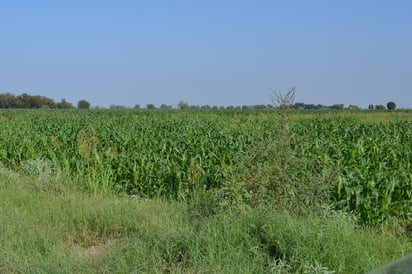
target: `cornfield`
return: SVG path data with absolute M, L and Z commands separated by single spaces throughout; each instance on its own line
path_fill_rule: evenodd
M 325 188 L 328 200 L 336 208 L 356 213 L 365 223 L 376 224 L 395 218 L 410 218 L 412 193 L 412 122 L 405 119 L 381 122 L 362 121 L 353 115 L 315 112 L 310 115 L 291 113 L 288 122 L 288 135 L 276 126 L 279 121 L 274 111 L 240 111 L 120 110 L 94 110 L 90 111 L 70 110 L 2 110 L 0 114 L 0 167 L 18 172 L 22 171 L 29 161 L 45 161 L 55 168 L 63 177 L 77 182 L 91 191 L 108 190 L 146 198 L 159 197 L 181 200 L 191 199 L 198 193 L 211 192 L 228 201 L 247 202 L 253 198 L 260 181 L 264 184 L 266 179 L 273 187 L 266 190 L 282 196 L 280 189 L 287 185 L 293 185 L 288 197 L 304 196 L 309 186 L 314 184 Z M 276 159 L 283 153 L 288 157 L 288 165 Z M 253 188 L 245 178 L 253 178 Z M 272 169 L 277 176 L 266 176 Z M 279 169 L 283 169 L 284 177 L 279 176 Z

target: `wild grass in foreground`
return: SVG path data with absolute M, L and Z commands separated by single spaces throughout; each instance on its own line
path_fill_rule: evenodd
M 412 251 L 412 243 L 406 238 L 398 238 L 387 232 L 357 227 L 354 220 L 348 215 L 325 208 L 306 216 L 300 216 L 274 210 L 269 207 L 259 208 L 221 209 L 211 195 L 202 197 L 195 202 L 188 203 L 153 200 L 148 201 L 106 194 L 91 195 L 72 188 L 38 188 L 36 182 L 2 170 L 0 177 L 0 273 L 332 273 L 363 273 Z

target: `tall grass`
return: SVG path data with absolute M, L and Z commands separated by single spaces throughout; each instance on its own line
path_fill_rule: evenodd
M 353 217 L 326 207 L 306 216 L 280 212 L 269 207 L 243 208 L 222 210 L 211 201 L 201 199 L 190 204 L 155 199 L 148 201 L 130 197 L 110 194 L 92 194 L 73 189 L 67 190 L 40 189 L 32 187 L 34 181 L 2 170 L 0 190 L 0 273 L 332 273 L 363 273 L 410 252 L 412 247 L 411 242 L 406 238 L 394 236 L 377 230 L 358 227 Z

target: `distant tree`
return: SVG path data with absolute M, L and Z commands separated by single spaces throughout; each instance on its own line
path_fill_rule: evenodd
M 27 108 L 25 109 L 34 108 L 56 108 L 56 103 L 52 99 L 42 96 L 37 95 L 33 96 L 26 93 L 16 96 L 10 93 L 6 93 L 4 94 L 0 94 L 0 108 Z
M 377 110 L 385 110 L 385 106 L 380 104 L 381 105 L 376 105 L 375 108 Z
M 173 107 L 171 105 L 163 104 L 159 107 L 162 109 L 172 109 Z
M 147 109 L 156 109 L 155 105 L 153 104 L 147 104 Z
M 368 109 L 370 110 L 374 110 L 374 105 L 373 104 L 369 104 Z
M 62 102 L 57 103 L 57 108 L 63 109 L 67 109 L 74 108 L 74 106 L 70 103 L 66 101 L 67 100 L 63 98 L 61 101 Z
M 51 107 L 55 107 L 55 104 L 53 100 L 49 98 L 42 96 L 37 95 L 35 96 L 30 95 L 26 93 L 23 94 L 16 97 L 20 108 L 32 108 Z
M 358 106 L 354 105 L 349 105 L 348 108 L 350 110 L 359 110 L 360 108 Z
M 315 104 L 305 104 L 305 109 L 313 110 L 317 108 Z
M 82 109 L 90 109 L 90 105 L 91 106 L 89 102 L 85 100 L 80 100 L 77 105 L 77 108 Z
M 128 107 L 123 105 L 115 105 L 113 104 L 108 107 L 111 109 L 128 109 Z
M 4 94 L 0 94 L 0 108 L 16 108 L 17 106 L 17 100 L 16 96 L 10 93 L 6 93 Z
M 49 97 L 41 96 L 37 95 L 33 96 L 26 93 L 16 96 L 10 93 L 6 93 L 4 94 L 0 94 L 0 108 L 27 108 L 25 109 L 34 108 L 56 108 L 57 106 L 53 99 L 47 98 Z
M 17 101 L 17 107 L 20 108 L 31 108 L 32 106 L 31 100 L 31 96 L 26 93 L 24 93 L 16 97 Z
M 397 109 L 396 108 L 396 106 L 395 102 L 391 101 L 387 103 L 387 109 L 392 111 L 393 110 Z
M 254 109 L 261 110 L 262 109 L 266 109 L 267 108 L 266 105 L 256 105 L 252 106 L 253 108 Z
M 51 108 L 56 108 L 56 103 L 51 99 L 44 96 L 35 95 L 37 96 L 32 96 L 32 101 L 31 99 L 32 105 L 32 107 L 37 108 L 44 108 L 42 107 Z
M 189 108 L 189 104 L 187 102 L 181 101 L 178 103 L 178 108 L 181 109 L 187 109 Z
M 330 107 L 331 109 L 342 110 L 344 109 L 344 105 L 342 104 L 335 104 Z
M 139 104 L 135 104 L 134 109 L 140 109 L 141 107 Z
M 295 103 L 293 106 L 293 108 L 298 109 L 304 109 L 305 108 L 305 104 L 303 103 Z

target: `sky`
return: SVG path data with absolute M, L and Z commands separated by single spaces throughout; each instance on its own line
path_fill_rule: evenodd
M 296 88 L 295 102 L 330 105 L 334 104 L 355 105 L 366 109 L 369 104 L 384 104 L 393 100 L 399 108 L 412 108 L 412 0 L 270 0 L 153 0 L 149 1 L 137 0 L 80 0 L 60 1 L 0 0 L 0 93 L 43 95 L 58 101 L 64 98 L 75 104 L 82 99 L 88 100 L 93 106 L 107 107 L 111 105 L 140 106 L 168 104 L 175 107 L 181 100 L 193 105 L 239 106 L 271 103 L 270 96 L 273 92 L 285 93 L 292 87 Z

